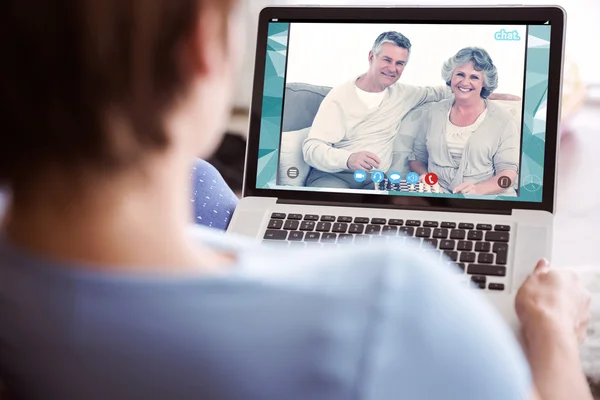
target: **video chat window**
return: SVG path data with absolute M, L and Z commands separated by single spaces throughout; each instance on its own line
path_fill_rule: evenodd
M 289 30 L 284 107 L 277 179 L 277 185 L 319 190 L 365 190 L 379 192 L 414 192 L 442 194 L 519 196 L 522 115 L 527 31 L 525 26 L 491 25 L 344 24 L 292 23 Z

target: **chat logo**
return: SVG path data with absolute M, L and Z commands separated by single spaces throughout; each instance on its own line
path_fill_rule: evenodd
M 520 41 L 521 39 L 518 32 L 516 30 L 510 31 L 506 31 L 505 29 L 501 29 L 501 30 L 497 32 L 494 34 L 494 38 L 499 41 Z
M 354 177 L 355 181 L 361 183 L 365 181 L 367 176 L 366 172 L 361 170 L 357 170 L 356 172 L 355 170 Z
M 400 183 L 401 179 L 401 174 L 397 172 L 392 172 L 390 173 L 389 174 L 389 179 L 390 183 L 395 184 Z

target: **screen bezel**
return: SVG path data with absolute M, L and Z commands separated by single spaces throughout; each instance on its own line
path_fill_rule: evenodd
M 565 13 L 561 7 L 502 7 L 487 7 L 304 7 L 269 7 L 262 10 L 259 17 L 253 89 L 251 105 L 243 191 L 243 197 L 270 197 L 297 202 L 309 202 L 313 204 L 344 204 L 393 207 L 403 203 L 410 205 L 410 199 L 418 199 L 419 204 L 442 210 L 471 210 L 475 212 L 506 212 L 515 209 L 543 210 L 554 214 L 555 199 L 557 151 L 560 114 L 564 37 Z M 405 200 L 400 200 L 403 196 L 372 194 L 317 192 L 302 190 L 270 189 L 256 188 L 265 65 L 266 61 L 268 24 L 275 18 L 280 22 L 327 22 L 402 23 L 519 24 L 542 24 L 549 20 L 551 28 L 544 168 L 542 202 L 530 202 L 498 200 L 462 199 L 406 196 Z

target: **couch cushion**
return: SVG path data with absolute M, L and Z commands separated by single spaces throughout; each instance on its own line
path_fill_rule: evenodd
M 331 89 L 331 87 L 313 85 L 304 83 L 290 83 L 286 85 L 285 94 L 282 127 L 283 132 L 297 131 L 311 126 L 320 105 L 324 98 Z
M 304 186 L 307 177 L 310 171 L 310 166 L 304 160 L 302 148 L 302 144 L 309 134 L 310 127 L 298 130 L 282 133 L 279 158 L 278 181 L 278 185 Z M 287 176 L 287 170 L 292 167 L 298 168 L 299 176 L 293 179 Z

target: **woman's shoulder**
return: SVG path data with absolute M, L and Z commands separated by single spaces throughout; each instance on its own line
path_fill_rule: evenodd
M 504 121 L 508 120 L 512 120 L 517 121 L 518 119 L 522 103 L 520 101 L 500 100 L 492 100 L 487 102 L 488 118 L 492 118 Z

